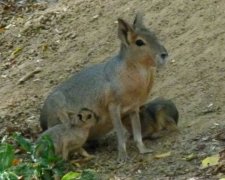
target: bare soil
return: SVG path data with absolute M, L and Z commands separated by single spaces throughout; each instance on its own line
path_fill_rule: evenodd
M 141 1 L 137 0 L 116 0 L 112 1 L 100 0 L 93 1 L 89 0 L 84 1 L 80 0 L 62 0 L 56 3 L 50 3 L 44 6 L 31 6 L 32 10 L 4 11 L 0 3 L 0 123 L 1 127 L 0 132 L 1 137 L 16 130 L 23 132 L 34 139 L 40 130 L 38 121 L 41 106 L 50 91 L 61 82 L 71 76 L 71 74 L 91 64 L 101 62 L 118 52 L 119 44 L 117 37 L 117 26 L 115 22 L 119 16 L 132 23 L 136 11 L 142 11 L 145 15 L 145 24 L 156 33 L 168 50 L 171 60 L 166 67 L 160 70 L 157 75 L 151 98 L 159 96 L 172 99 L 176 104 L 180 112 L 179 127 L 181 134 L 168 133 L 162 138 L 155 140 L 146 140 L 145 143 L 154 150 L 153 154 L 140 155 L 131 140 L 128 143 L 128 153 L 131 160 L 124 165 L 118 165 L 116 161 L 117 153 L 115 136 L 110 136 L 102 140 L 99 147 L 95 150 L 96 159 L 88 163 L 82 165 L 82 168 L 89 168 L 94 169 L 101 175 L 102 179 L 147 179 L 219 179 L 223 174 L 213 174 L 205 170 L 200 169 L 201 160 L 210 155 L 215 154 L 224 148 L 224 143 L 216 140 L 215 135 L 225 127 L 225 52 L 224 48 L 225 36 L 225 2 L 220 0 L 193 0 L 189 1 L 171 0 L 145 0 Z M 168 152 L 172 154 L 168 157 L 157 159 L 153 158 L 155 154 L 161 154 Z M 30 73 L 27 79 L 20 81 L 20 79 Z M 40 72 L 32 73 L 36 68 L 40 68 Z

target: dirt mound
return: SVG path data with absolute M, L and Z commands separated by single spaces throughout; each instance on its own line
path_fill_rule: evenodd
M 141 157 L 131 142 L 128 152 L 132 158 L 132 162 L 125 167 L 119 169 L 115 163 L 117 153 L 115 138 L 105 140 L 103 147 L 96 152 L 97 159 L 87 166 L 96 169 L 106 177 L 118 177 L 126 179 L 164 179 L 168 177 L 176 179 L 186 179 L 190 177 L 206 177 L 211 176 L 198 171 L 200 159 L 208 154 L 219 151 L 222 145 L 213 138 L 219 128 L 224 125 L 225 111 L 224 107 L 225 101 L 225 53 L 224 49 L 225 33 L 225 3 L 219 0 L 191 1 L 170 0 L 166 1 L 161 0 L 141 1 L 135 0 L 93 1 L 89 0 L 85 1 L 78 0 L 72 1 L 65 0 L 43 6 L 35 7 L 31 10 L 22 10 L 12 14 L 7 14 L 0 9 L 1 16 L 0 33 L 0 110 L 1 136 L 7 133 L 7 125 L 28 128 L 37 132 L 38 126 L 39 110 L 48 93 L 58 84 L 69 77 L 72 73 L 80 70 L 83 66 L 104 61 L 107 57 L 112 56 L 118 49 L 119 42 L 117 38 L 117 26 L 115 22 L 119 16 L 132 22 L 136 10 L 144 12 L 146 25 L 152 29 L 167 47 L 171 60 L 169 64 L 157 74 L 157 78 L 153 89 L 152 96 L 162 96 L 172 99 L 176 104 L 181 114 L 179 127 L 182 133 L 177 139 L 173 136 L 154 141 L 145 142 L 157 153 L 172 151 L 171 157 L 161 160 L 151 159 L 152 155 Z M 181 158 L 194 152 L 197 158 L 192 161 L 186 161 Z M 195 150 L 199 142 L 206 147 L 202 150 Z M 40 69 L 37 73 L 33 73 L 36 69 Z M 19 80 L 25 77 L 24 82 Z M 206 141 L 203 137 L 209 137 Z

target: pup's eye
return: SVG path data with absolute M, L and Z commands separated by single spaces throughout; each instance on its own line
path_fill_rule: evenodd
M 91 119 L 92 117 L 92 115 L 90 113 L 87 117 L 87 119 Z
M 146 44 L 141 40 L 139 39 L 140 40 L 136 40 L 136 42 L 135 42 L 137 46 L 142 46 Z
M 82 121 L 82 116 L 83 115 L 79 114 L 77 116 L 80 121 Z

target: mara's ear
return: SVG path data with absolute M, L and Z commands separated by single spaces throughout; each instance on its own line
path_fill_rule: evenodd
M 119 18 L 118 21 L 118 36 L 122 43 L 127 46 L 132 42 L 132 36 L 133 38 L 135 34 L 133 29 L 127 22 L 122 19 Z
M 96 121 L 96 123 L 98 123 L 100 118 L 99 117 L 96 113 L 94 113 L 94 117 Z
M 168 116 L 166 120 L 166 127 L 168 130 L 175 131 L 179 133 L 180 133 L 180 132 L 174 119 Z
M 144 24 L 143 23 L 143 14 L 142 14 L 139 12 L 138 12 L 135 17 L 133 24 L 133 28 L 136 29 L 140 29 L 145 28 Z

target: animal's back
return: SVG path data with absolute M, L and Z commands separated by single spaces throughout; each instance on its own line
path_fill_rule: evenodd
M 168 100 L 160 97 L 158 98 L 157 98 L 145 105 L 147 112 L 154 118 L 152 119 L 156 119 L 156 112 L 160 111 L 159 110 L 159 108 L 163 108 L 165 111 L 167 116 L 171 117 L 176 123 L 178 123 L 179 115 L 179 113 L 175 104 L 170 100 Z
M 44 136 L 49 136 L 54 142 L 54 139 L 56 143 L 61 136 L 62 138 L 64 131 L 65 133 L 66 129 L 65 125 L 61 124 L 57 124 L 59 125 L 55 125 L 55 126 L 50 128 L 41 134 L 38 139 L 39 140 Z
M 48 97 L 44 103 L 43 107 L 41 111 L 40 120 L 42 129 L 45 130 L 49 127 L 53 126 L 56 124 L 61 123 L 57 115 L 57 111 L 61 108 L 66 109 L 73 111 L 80 108 L 85 107 L 90 107 L 94 101 L 97 101 L 99 97 L 96 95 L 100 93 L 98 92 L 104 90 L 103 86 L 105 81 L 104 76 L 104 69 L 105 63 L 99 64 L 86 68 L 75 74 L 59 86 L 54 89 L 52 93 Z M 55 121 L 49 124 L 48 125 L 49 121 Z
M 62 137 L 64 133 L 65 131 L 66 133 L 66 129 L 65 125 L 61 124 L 59 124 L 55 126 L 50 128 L 46 131 L 42 133 L 39 137 L 37 141 L 39 141 L 45 136 L 49 136 L 51 139 L 53 143 L 56 154 L 61 154 L 62 150 Z
M 80 127 L 72 127 L 63 134 L 63 138 L 66 143 L 67 147 L 69 150 L 70 151 L 76 150 L 82 147 L 87 140 L 88 138 L 89 131 L 87 129 Z

